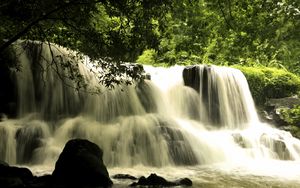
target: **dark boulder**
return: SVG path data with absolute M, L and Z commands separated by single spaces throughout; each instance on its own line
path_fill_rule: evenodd
M 18 177 L 0 177 L 0 187 L 3 188 L 1 187 L 6 188 L 19 188 L 27 186 L 23 183 L 23 181 Z
M 45 176 L 34 177 L 34 178 L 30 183 L 28 187 L 29 188 L 55 188 L 59 186 L 57 186 L 53 184 L 53 180 L 52 175 L 43 175 Z M 64 187 L 59 187 L 61 188 L 62 188 Z
M 6 161 L 1 161 L 0 159 L 0 168 L 3 166 L 9 166 L 8 163 L 4 162 Z
M 204 66 L 200 66 L 195 65 L 191 66 L 188 66 L 184 68 L 182 76 L 184 81 L 184 85 L 192 88 L 198 92 L 202 98 L 200 99 L 203 101 L 204 105 L 202 108 L 206 109 L 208 117 L 207 123 L 212 124 L 217 126 L 221 126 L 220 109 L 219 105 L 218 88 L 217 84 L 214 81 L 214 76 L 212 73 L 213 67 L 208 65 Z
M 176 181 L 175 180 L 175 184 L 179 185 L 188 186 L 192 186 L 192 181 L 188 178 L 182 178 L 184 179 L 180 179 Z
M 0 161 L 0 187 L 6 188 L 17 187 L 28 187 L 29 184 L 33 179 L 34 178 L 30 170 L 26 168 L 12 167 L 7 164 L 7 163 Z
M 33 178 L 33 176 L 30 170 L 26 168 L 12 167 L 2 162 L 1 161 L 0 168 L 0 177 L 18 177 L 22 179 L 23 180 L 29 180 Z
M 102 160 L 103 152 L 97 145 L 87 140 L 81 139 L 74 139 L 67 142 L 55 165 L 55 169 L 52 175 L 55 184 L 70 187 L 89 187 L 93 186 L 108 187 L 112 185 L 112 181 L 110 180 L 108 172 Z
M 146 178 L 143 176 L 139 178 L 138 182 L 135 182 L 130 185 L 131 186 L 161 186 L 165 187 L 178 186 L 182 186 L 180 185 L 187 186 L 192 186 L 192 182 L 190 179 L 186 178 L 175 181 L 174 182 L 166 180 L 166 179 L 160 176 L 157 176 L 156 174 L 152 174 Z
M 190 87 L 194 89 L 199 93 L 200 91 L 200 67 L 198 66 L 188 66 L 184 68 L 183 73 L 183 77 L 184 83 L 185 85 Z

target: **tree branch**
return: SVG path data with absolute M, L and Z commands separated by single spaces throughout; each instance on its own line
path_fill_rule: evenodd
M 6 41 L 0 47 L 0 53 L 4 51 L 7 48 L 13 43 L 19 39 L 29 31 L 32 27 L 36 25 L 41 21 L 46 20 L 50 15 L 68 7 L 69 6 L 78 5 L 84 4 L 80 2 L 78 3 L 74 3 L 79 0 L 73 0 L 61 5 L 62 6 L 57 7 L 42 15 L 36 19 L 34 20 L 30 23 L 24 28 L 15 35 Z M 101 2 L 96 0 L 97 1 L 93 1 L 93 3 Z
M 216 1 L 218 2 L 218 5 L 220 9 L 225 21 L 227 25 L 230 29 L 234 29 L 233 28 L 230 23 L 227 19 L 224 11 L 222 7 L 221 6 L 220 0 Z

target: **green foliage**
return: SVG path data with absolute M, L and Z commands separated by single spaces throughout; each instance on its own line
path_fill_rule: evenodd
M 148 64 L 188 65 L 200 63 L 222 65 L 233 65 L 238 64 L 248 66 L 261 66 L 282 68 L 300 75 L 300 42 L 299 38 L 300 28 L 300 0 L 275 0 L 271 1 L 251 0 L 232 0 L 228 1 L 212 0 L 167 0 L 163 1 L 159 0 L 116 1 L 110 0 L 106 1 L 92 0 L 50 0 L 46 1 L 32 0 L 25 1 L 15 0 L 3 0 L 0 4 L 0 53 L 12 43 L 18 39 L 24 39 L 39 40 L 45 42 L 52 42 L 80 52 L 87 55 L 93 59 L 103 58 L 112 62 L 112 66 L 100 63 L 100 67 L 115 71 L 107 76 L 112 76 L 119 71 L 126 70 L 118 67 L 124 61 L 136 61 Z M 265 97 L 271 95 L 282 96 L 281 92 L 282 88 L 277 91 L 274 85 L 282 87 L 284 82 L 289 82 L 288 77 L 279 79 L 275 73 L 274 84 L 264 84 L 260 87 L 266 86 L 270 91 L 266 91 Z M 294 93 L 287 87 L 287 94 Z
M 151 50 L 145 50 L 142 55 L 139 56 L 137 60 L 137 63 L 142 64 L 150 65 L 154 65 L 155 63 L 155 59 L 157 54 L 156 53 L 154 49 L 149 49 Z
M 294 95 L 299 93 L 300 89 L 300 78 L 294 74 L 282 69 L 273 68 L 265 67 L 253 67 L 239 66 L 235 65 L 234 67 L 241 70 L 244 74 L 248 81 L 251 92 L 256 103 L 259 105 L 263 105 L 267 98 L 280 98 Z
M 300 74 L 300 42 L 299 38 L 300 28 L 300 1 L 292 0 L 277 0 L 271 1 L 251 0 L 246 0 L 242 1 L 238 0 L 225 1 L 213 0 L 201 0 L 193 1 L 183 0 L 183 1 L 175 3 L 167 15 L 165 23 L 166 27 L 165 31 L 159 35 L 160 41 L 156 56 L 155 63 L 166 63 L 170 65 L 179 64 L 197 64 L 201 63 L 206 64 L 227 65 L 242 64 L 249 66 L 257 65 L 270 67 L 285 68 L 294 73 Z
M 300 105 L 295 105 L 293 108 L 289 109 L 290 108 L 285 108 L 280 110 L 280 114 L 282 115 L 283 120 L 289 124 L 290 125 L 300 125 Z
M 118 60 L 127 61 L 132 61 L 147 47 L 151 48 L 157 46 L 158 42 L 158 31 L 163 25 L 162 20 L 171 5 L 171 1 L 112 1 L 84 0 L 67 0 L 63 1 L 59 0 L 38 1 L 38 0 L 25 1 L 13 0 L 5 0 L 0 3 L 0 39 L 8 39 L 8 41 L 0 41 L 1 51 L 4 44 L 19 39 L 27 39 L 54 42 L 55 43 L 81 52 L 93 58 L 108 57 Z
M 123 62 L 136 60 L 137 55 L 141 54 L 144 49 L 153 48 L 157 48 L 158 44 L 158 36 L 164 27 L 164 19 L 167 12 L 175 1 L 168 0 L 164 1 L 157 0 L 119 1 L 79 0 L 49 0 L 45 1 L 33 0 L 24 1 L 16 0 L 4 0 L 0 2 L 0 57 L 4 55 L 4 51 L 19 39 L 38 40 L 50 45 L 55 43 L 89 56 L 97 68 L 101 68 L 107 70 L 105 85 L 109 85 L 115 83 L 120 83 L 116 79 L 120 74 L 124 74 L 129 78 L 137 79 L 141 77 L 141 69 L 124 66 Z M 76 69 L 70 68 L 70 78 L 77 78 Z M 99 57 L 107 61 L 99 61 Z M 71 64 L 66 65 L 71 67 Z
M 300 139 L 300 105 L 295 105 L 294 107 L 290 109 L 291 108 L 286 108 L 280 109 L 281 120 L 282 119 L 290 126 L 285 126 L 285 130 L 289 131 L 293 136 L 299 139 Z
M 288 131 L 295 137 L 299 139 L 300 139 L 300 128 L 297 126 L 290 126 L 292 127 L 288 127 L 290 128 L 286 130 Z

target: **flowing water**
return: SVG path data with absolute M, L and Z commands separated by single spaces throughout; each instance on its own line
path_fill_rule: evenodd
M 33 45 L 35 53 L 43 54 L 43 58 L 38 58 L 22 48 L 15 50 L 15 54 L 22 54 L 17 56 L 22 65 L 22 72 L 17 72 L 14 77 L 17 94 L 18 118 L 10 119 L 3 119 L 0 123 L 0 160 L 4 160 L 13 165 L 22 165 L 29 166 L 36 175 L 51 173 L 55 163 L 66 142 L 72 138 L 86 138 L 99 145 L 104 151 L 103 159 L 111 175 L 119 173 L 127 173 L 137 176 L 146 176 L 154 172 L 171 180 L 186 177 L 192 179 L 195 187 L 248 187 L 300 187 L 300 141 L 292 137 L 290 133 L 280 130 L 259 121 L 246 79 L 240 71 L 231 68 L 212 66 L 203 66 L 185 67 L 177 66 L 166 68 L 144 66 L 145 71 L 150 74 L 151 79 L 129 86 L 118 86 L 110 90 L 97 85 L 97 79 L 85 69 L 86 62 L 77 66 L 90 85 L 101 87 L 103 92 L 98 95 L 86 92 L 79 92 L 70 87 L 71 82 L 64 77 L 59 77 L 56 73 L 65 74 L 63 69 L 51 66 L 48 62 L 53 62 L 52 55 L 60 52 L 69 53 L 64 49 L 56 47 L 51 50 L 45 45 Z M 115 187 L 124 187 L 132 182 L 115 180 Z

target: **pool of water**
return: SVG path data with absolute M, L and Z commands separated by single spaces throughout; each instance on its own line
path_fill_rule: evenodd
M 274 188 L 300 188 L 300 163 L 287 161 L 277 161 L 263 161 L 237 165 L 232 165 L 224 163 L 208 165 L 169 167 L 158 168 L 154 167 L 137 166 L 128 168 L 129 167 L 121 167 L 107 168 L 111 177 L 116 174 L 129 174 L 136 177 L 145 176 L 149 176 L 152 172 L 171 181 L 187 177 L 193 181 L 193 187 L 200 188 Z M 31 166 L 30 168 L 36 176 L 40 176 L 45 174 L 49 174 L 53 171 L 53 167 L 49 166 Z M 112 179 L 114 183 L 114 188 L 121 188 L 126 187 L 135 181 L 131 180 L 124 180 Z

